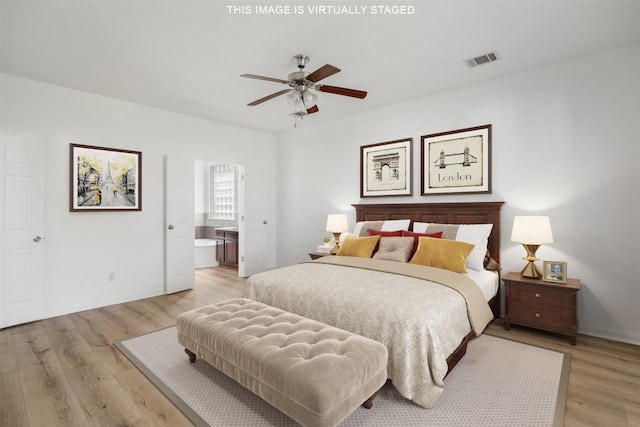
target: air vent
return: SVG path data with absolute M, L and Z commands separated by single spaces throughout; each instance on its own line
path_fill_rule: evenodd
M 496 53 L 495 52 L 491 52 L 486 54 L 470 59 L 464 61 L 470 69 L 471 68 L 476 67 L 476 66 L 481 65 L 495 61 L 499 59 Z

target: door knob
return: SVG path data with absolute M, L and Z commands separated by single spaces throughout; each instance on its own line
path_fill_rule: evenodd
M 169 225 L 168 228 L 170 230 L 174 229 L 174 226 L 173 225 Z
M 42 237 L 40 236 L 35 236 L 37 237 L 33 238 L 33 241 L 36 242 L 40 242 L 42 239 Z

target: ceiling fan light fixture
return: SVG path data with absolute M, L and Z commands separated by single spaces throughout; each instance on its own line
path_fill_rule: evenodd
M 301 98 L 299 92 L 295 90 L 289 93 L 286 98 L 288 104 L 294 107 L 299 107 L 301 102 Z
M 313 107 L 317 102 L 317 95 L 312 92 L 309 90 L 305 90 L 302 94 L 302 99 L 305 107 L 308 108 Z

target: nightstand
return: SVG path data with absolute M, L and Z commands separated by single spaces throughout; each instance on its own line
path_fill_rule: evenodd
M 515 272 L 509 272 L 503 279 L 505 287 L 505 329 L 509 331 L 512 323 L 561 334 L 567 337 L 571 345 L 575 345 L 577 337 L 577 293 L 580 289 L 581 284 L 579 279 L 568 279 L 566 284 L 547 282 L 537 279 L 526 278 Z
M 330 256 L 334 255 L 334 254 L 322 252 L 312 252 L 308 254 L 312 260 L 326 256 Z

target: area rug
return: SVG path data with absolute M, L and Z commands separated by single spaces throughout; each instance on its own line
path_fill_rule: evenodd
M 469 342 L 467 353 L 445 380 L 445 391 L 433 409 L 424 409 L 401 397 L 388 381 L 374 401 L 373 409 L 357 408 L 340 426 L 563 426 L 563 421 L 570 359 L 570 355 L 491 336 L 485 334 Z M 175 326 L 116 343 L 117 347 L 197 426 L 297 426 L 296 422 L 199 358 L 192 365 L 177 340 Z

